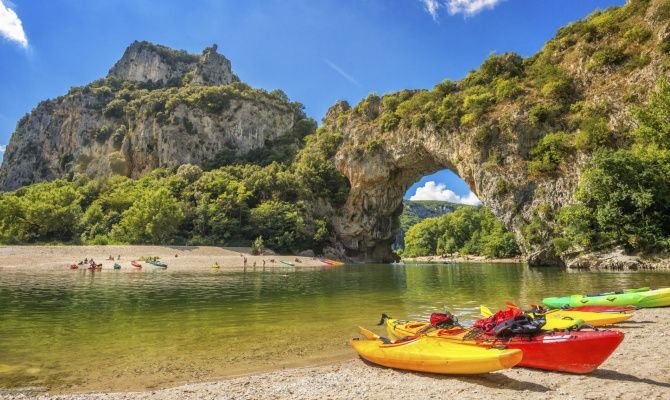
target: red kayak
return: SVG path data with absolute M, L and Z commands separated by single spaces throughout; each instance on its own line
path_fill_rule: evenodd
M 574 311 L 593 312 L 616 313 L 631 312 L 636 310 L 637 308 L 633 306 L 580 306 L 576 307 L 569 308 L 566 310 Z
M 624 332 L 609 330 L 602 330 L 598 331 L 565 331 L 551 332 L 527 338 L 517 336 L 503 342 L 507 348 L 523 350 L 523 360 L 517 365 L 526 367 L 575 373 L 588 373 L 593 371 L 611 355 L 623 340 Z
M 483 333 L 474 337 L 470 334 L 470 329 L 440 329 L 435 336 L 456 341 L 460 343 L 472 343 L 483 347 L 504 346 L 511 349 L 521 349 L 524 355 L 518 366 L 573 373 L 588 373 L 593 371 L 611 355 L 623 340 L 624 336 L 623 332 L 613 330 L 581 331 L 561 331 L 547 332 L 530 336 L 515 336 L 503 339 L 488 335 Z M 435 335 L 431 332 L 428 336 Z

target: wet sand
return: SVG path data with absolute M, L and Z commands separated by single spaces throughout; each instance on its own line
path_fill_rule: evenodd
M 322 366 L 286 369 L 265 373 L 230 378 L 213 382 L 195 383 L 164 389 L 140 392 L 73 394 L 52 396 L 17 390 L 0 392 L 0 399 L 25 399 L 29 398 L 74 400 L 113 399 L 347 399 L 355 398 L 386 399 L 402 396 L 414 399 L 438 399 L 443 398 L 516 400 L 521 399 L 670 399 L 670 308 L 638 310 L 632 319 L 617 327 L 627 333 L 624 342 L 599 369 L 589 375 L 576 375 L 519 368 L 477 376 L 443 376 L 395 370 L 369 364 L 352 355 L 351 359 Z
M 244 269 L 244 257 L 247 257 L 247 269 L 253 269 L 255 263 L 257 269 L 262 269 L 265 260 L 265 268 L 284 268 L 288 266 L 279 261 L 286 261 L 294 263 L 296 267 L 322 267 L 326 265 L 316 258 L 287 255 L 250 255 L 250 248 L 219 247 L 209 246 L 158 246 L 130 245 L 118 246 L 114 245 L 106 246 L 73 246 L 69 245 L 55 246 L 0 246 L 0 268 L 49 270 L 68 269 L 70 264 L 92 257 L 96 263 L 103 263 L 102 271 L 112 271 L 115 261 L 122 265 L 122 271 L 136 270 L 129 265 L 132 260 L 138 260 L 143 256 L 159 256 L 161 261 L 165 262 L 170 270 L 196 270 L 209 269 L 216 261 L 221 266 L 221 270 L 239 270 Z M 151 270 L 154 266 L 142 262 L 143 270 Z M 108 260 L 109 255 L 114 256 L 114 260 Z M 121 258 L 117 260 L 119 254 Z

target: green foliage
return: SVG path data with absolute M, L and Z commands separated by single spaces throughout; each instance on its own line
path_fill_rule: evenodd
M 251 248 L 251 253 L 255 255 L 259 255 L 263 253 L 264 248 L 264 244 L 262 236 L 258 236 L 253 242 Z
M 647 105 L 636 110 L 638 126 L 634 133 L 632 149 L 604 150 L 599 151 L 590 166 L 581 176 L 575 204 L 562 209 L 558 217 L 560 237 L 576 247 L 590 249 L 605 245 L 620 244 L 633 251 L 670 251 L 670 138 L 670 86 L 665 82 L 661 82 Z
M 637 43 L 638 44 L 642 43 L 648 40 L 652 36 L 652 32 L 648 29 L 643 27 L 635 26 L 629 29 L 624 33 L 623 37 L 628 45 L 629 44 Z
M 489 89 L 483 86 L 474 86 L 467 89 L 463 101 L 463 108 L 469 113 L 478 118 L 484 114 L 491 105 L 495 102 L 495 95 L 489 91 Z
M 537 103 L 530 108 L 528 114 L 528 119 L 530 123 L 534 126 L 540 126 L 543 124 L 551 124 L 557 117 L 560 113 L 560 108 L 556 105 L 549 103 Z
M 298 249 L 300 244 L 306 241 L 304 221 L 297 204 L 272 200 L 260 204 L 260 205 L 252 210 L 250 216 L 250 223 L 261 236 L 268 238 L 267 242 L 268 246 L 279 251 L 289 251 Z
M 395 113 L 384 113 L 379 120 L 379 125 L 381 132 L 385 132 L 393 130 L 399 125 L 400 119 Z
M 531 160 L 528 166 L 530 174 L 547 174 L 555 172 L 561 164 L 574 148 L 572 144 L 572 136 L 564 132 L 556 132 L 545 135 L 531 150 L 530 153 Z
M 32 185 L 28 188 L 23 188 L 15 192 L 0 194 L 0 240 L 5 243 L 19 243 L 40 241 L 65 241 L 76 240 L 77 222 L 82 214 L 81 202 L 83 198 L 73 183 L 58 180 L 51 182 L 44 182 Z
M 179 202 L 167 188 L 160 188 L 155 190 L 148 190 L 128 209 L 121 216 L 121 221 L 112 229 L 110 236 L 119 242 L 138 243 L 168 243 L 177 231 L 184 217 L 182 207 Z
M 113 148 L 114 147 L 117 151 L 121 148 L 123 141 L 125 138 L 127 134 L 127 129 L 125 125 L 120 125 L 115 131 L 112 137 Z
M 124 110 L 127 104 L 127 101 L 119 98 L 120 99 L 115 99 L 109 102 L 103 109 L 103 115 L 109 118 L 122 118 L 125 114 Z
M 614 48 L 605 48 L 597 51 L 591 56 L 591 60 L 586 65 L 587 69 L 591 69 L 606 66 L 612 67 L 617 66 L 623 63 L 627 58 L 626 54 L 620 49 Z
M 520 78 L 516 77 L 509 79 L 501 79 L 496 81 L 495 88 L 495 96 L 498 101 L 509 100 L 513 100 L 524 92 L 521 87 L 521 83 Z
M 109 125 L 105 125 L 94 131 L 94 139 L 99 143 L 104 143 L 108 140 L 112 133 L 112 129 Z
M 509 257 L 520 253 L 513 234 L 505 230 L 501 223 L 496 219 L 490 211 L 482 207 L 463 206 L 450 213 L 434 218 L 428 218 L 412 226 L 408 231 L 405 238 L 405 247 L 403 253 L 404 257 L 410 257 L 439 254 L 451 254 L 457 251 L 464 254 L 481 255 L 489 257 Z
M 252 164 L 236 164 L 203 172 L 201 168 L 193 165 L 182 165 L 175 171 L 157 169 L 137 180 L 116 176 L 102 180 L 77 179 L 72 182 L 59 181 L 28 186 L 14 192 L 0 193 L 0 243 L 37 242 L 55 240 L 67 242 L 102 243 L 136 243 L 251 244 L 254 239 L 263 236 L 265 244 L 279 251 L 310 249 L 320 251 L 330 238 L 330 229 L 325 215 L 313 210 L 312 205 L 324 198 L 336 206 L 345 200 L 349 189 L 348 180 L 336 169 L 332 159 L 342 139 L 340 134 L 322 130 L 305 138 L 305 146 L 290 164 L 271 163 L 264 166 Z M 127 164 L 121 152 L 112 152 L 108 157 L 112 170 L 121 174 L 127 173 Z M 79 154 L 76 161 L 78 168 L 84 168 L 90 157 Z M 315 125 L 308 123 L 295 133 L 300 137 Z

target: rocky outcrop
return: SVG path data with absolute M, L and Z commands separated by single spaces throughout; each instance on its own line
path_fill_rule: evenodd
M 566 261 L 566 267 L 570 270 L 581 270 L 585 269 L 594 270 L 619 271 L 658 270 L 666 270 L 670 269 L 670 258 L 666 255 L 659 255 L 651 257 L 643 257 L 639 255 L 629 254 L 621 247 L 616 247 L 614 249 L 581 254 L 568 255 L 565 257 Z
M 227 85 L 238 80 L 236 76 L 232 73 L 230 61 L 222 55 L 218 54 L 216 44 L 204 50 L 202 56 L 193 55 L 186 52 L 172 49 L 144 41 L 136 41 L 127 48 L 122 57 L 111 69 L 108 76 L 124 81 L 139 82 L 151 82 L 161 85 L 171 85 L 176 86 L 181 84 L 183 79 L 188 76 L 191 84 L 205 86 Z
M 125 52 L 106 78 L 81 88 L 74 88 L 67 95 L 40 103 L 34 110 L 20 121 L 6 149 L 0 173 L 0 190 L 11 190 L 24 185 L 80 173 L 99 178 L 116 174 L 139 177 L 156 168 L 177 166 L 185 163 L 202 164 L 223 153 L 235 156 L 243 155 L 290 132 L 299 120 L 305 118 L 300 105 L 289 102 L 283 94 L 253 89 L 239 82 L 231 70 L 230 61 L 218 53 L 216 46 L 207 49 L 199 56 L 144 42 L 134 42 Z

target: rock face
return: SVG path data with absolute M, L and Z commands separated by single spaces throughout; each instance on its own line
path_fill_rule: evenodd
M 125 52 L 122 58 L 113 66 L 107 78 L 81 88 L 74 88 L 67 95 L 40 103 L 32 112 L 19 121 L 7 147 L 0 173 L 0 190 L 11 190 L 27 184 L 64 177 L 73 173 L 83 173 L 93 177 L 103 177 L 115 174 L 138 177 L 158 167 L 174 167 L 185 163 L 202 164 L 223 152 L 240 156 L 290 132 L 296 123 L 304 117 L 299 104 L 289 102 L 281 92 L 268 92 L 253 89 L 239 82 L 231 70 L 230 62 L 216 51 L 216 46 L 205 49 L 200 56 L 144 42 L 134 42 Z
M 193 55 L 183 51 L 179 51 L 144 41 L 136 41 L 127 48 L 122 57 L 109 71 L 109 76 L 123 81 L 140 82 L 152 82 L 163 85 L 180 83 L 188 73 L 192 73 L 191 83 L 195 85 L 212 86 L 227 85 L 238 80 L 236 76 L 232 73 L 230 61 L 218 53 L 216 44 L 204 50 L 202 56 Z

